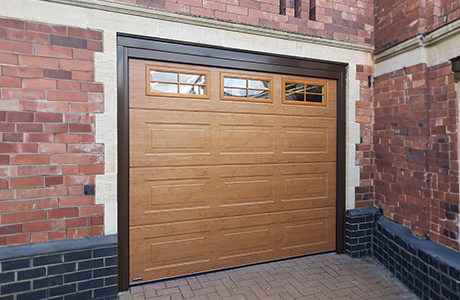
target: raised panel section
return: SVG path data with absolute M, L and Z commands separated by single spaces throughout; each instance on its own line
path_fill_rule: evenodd
M 312 199 L 317 198 L 328 198 L 328 173 L 302 173 L 300 174 L 282 174 L 283 192 L 282 201 L 296 201 Z
M 302 153 L 321 152 L 325 153 L 328 149 L 328 127 L 310 127 L 302 126 L 298 127 L 282 126 L 282 138 L 283 142 L 282 147 L 282 153 Z
M 220 138 L 219 142 L 221 154 L 232 153 L 265 153 L 263 154 L 274 153 L 274 126 L 268 125 L 253 126 L 251 125 L 243 125 L 236 124 L 234 125 L 220 125 Z
M 175 210 L 195 208 L 198 206 L 205 206 L 209 204 L 210 200 L 210 177 L 204 178 L 188 178 L 166 179 L 146 179 L 144 183 L 144 202 L 145 212 L 152 212 L 164 210 Z
M 239 226 L 233 225 L 236 227 L 221 229 L 220 232 L 220 243 L 224 246 L 219 260 L 225 260 L 245 257 L 264 254 L 274 251 L 274 233 L 273 228 L 274 224 L 265 224 L 248 226 L 242 225 L 248 222 L 242 221 Z
M 219 192 L 218 196 L 220 207 L 228 207 L 242 205 L 246 205 L 274 203 L 274 175 L 245 175 L 243 176 L 220 176 L 218 188 Z
M 305 220 L 290 222 L 286 222 L 282 224 L 282 232 L 283 240 L 281 248 L 283 250 L 298 248 L 304 248 L 315 244 L 322 243 L 326 243 L 328 235 L 327 232 L 328 227 L 327 220 L 328 219 L 320 218 L 317 219 Z
M 205 249 L 209 249 L 209 231 L 198 231 L 200 232 L 195 232 L 179 234 L 172 233 L 164 236 L 152 237 L 144 237 L 144 248 L 146 249 L 145 262 L 145 271 L 150 271 L 162 269 L 175 268 L 187 265 L 200 264 L 211 261 L 210 260 Z
M 210 154 L 211 141 L 210 140 L 210 124 L 175 124 L 171 123 L 167 124 L 163 123 L 145 123 L 144 132 L 145 130 L 144 149 L 146 154 L 175 154 L 190 155 L 197 154 Z

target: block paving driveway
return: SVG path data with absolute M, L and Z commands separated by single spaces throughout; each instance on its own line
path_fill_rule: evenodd
M 336 299 L 336 300 L 389 299 L 399 300 L 406 299 L 420 299 L 411 293 L 387 270 L 371 258 L 353 259 L 348 256 L 334 253 L 328 253 L 297 258 L 213 272 L 192 276 L 135 286 L 131 288 L 130 292 L 125 299 L 140 300 L 144 299 L 173 300 L 180 299 L 209 300 L 231 299 L 240 300 L 251 299 L 276 300 L 288 300 L 292 299 L 301 300 Z

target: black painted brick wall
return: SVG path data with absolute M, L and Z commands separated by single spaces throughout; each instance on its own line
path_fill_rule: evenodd
M 346 211 L 346 253 L 353 258 L 357 258 L 372 255 L 372 246 L 373 230 L 376 219 L 380 217 L 380 211 L 375 207 L 368 207 L 366 208 L 354 209 Z
M 0 278 L 0 300 L 29 300 L 50 299 L 54 300 L 117 299 L 117 245 L 108 246 L 60 252 L 44 255 L 36 255 L 1 261 Z
M 387 268 L 400 280 L 419 297 L 423 300 L 427 299 L 440 300 L 460 300 L 460 253 L 454 251 L 428 240 L 421 241 L 411 236 L 410 230 L 387 219 L 377 221 L 374 234 L 373 243 L 373 253 L 375 258 Z

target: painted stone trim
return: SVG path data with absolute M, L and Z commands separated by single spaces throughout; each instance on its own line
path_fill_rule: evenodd
M 0 250 L 1 263 L 0 280 L 0 299 L 9 299 L 13 300 L 30 299 L 117 299 L 117 249 L 116 236 L 104 236 L 82 239 L 77 243 L 72 240 L 54 241 L 28 245 L 11 246 Z M 18 256 L 13 254 L 28 252 L 28 255 Z M 50 251 L 50 249 L 62 249 L 58 251 Z

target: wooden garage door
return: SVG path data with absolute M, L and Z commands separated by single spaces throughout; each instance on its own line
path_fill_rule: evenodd
M 130 164 L 130 283 L 146 281 L 335 249 L 336 190 L 336 81 L 291 76 L 135 60 L 129 61 Z

